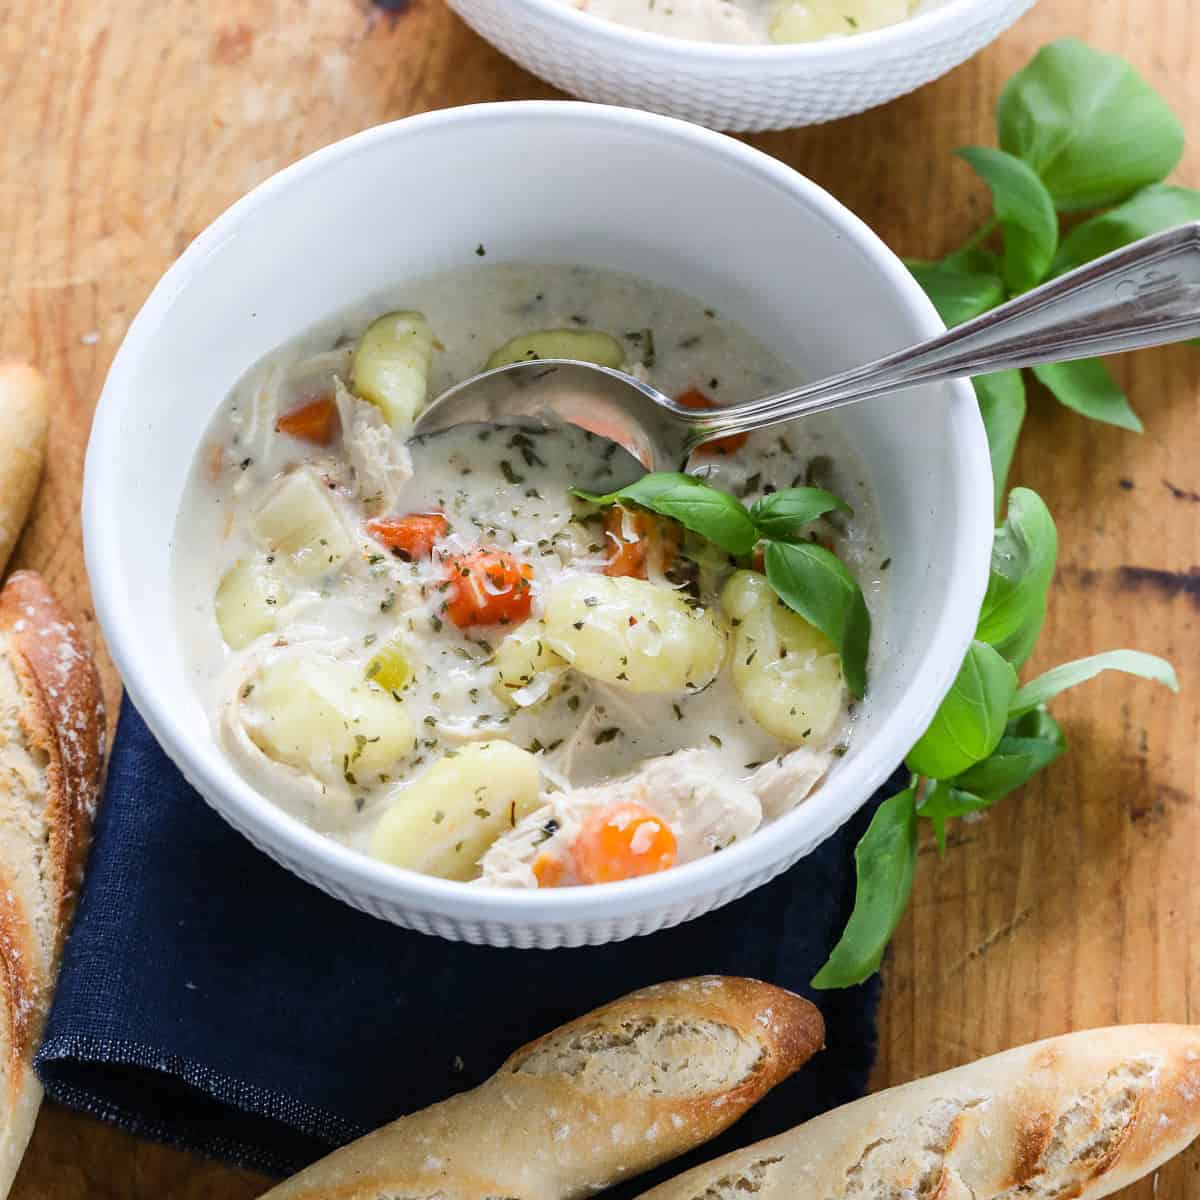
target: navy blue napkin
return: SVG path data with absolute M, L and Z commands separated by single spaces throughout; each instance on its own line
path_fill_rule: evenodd
M 863 1093 L 876 1048 L 877 982 L 843 992 L 813 994 L 807 985 L 841 932 L 853 900 L 852 849 L 874 810 L 874 801 L 836 836 L 782 877 L 740 901 L 675 929 L 610 946 L 550 951 L 505 950 L 456 944 L 408 932 L 352 910 L 276 866 L 222 821 L 181 778 L 128 701 L 122 709 L 88 874 L 37 1066 L 50 1097 L 134 1132 L 267 1172 L 290 1172 L 373 1127 L 482 1081 L 518 1045 L 602 1003 L 653 982 L 702 973 L 746 974 L 807 993 L 822 1007 L 829 1048 L 774 1092 L 703 1156 L 771 1134 Z

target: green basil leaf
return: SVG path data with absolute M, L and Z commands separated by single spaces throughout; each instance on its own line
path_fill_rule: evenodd
M 993 803 L 1019 788 L 1061 755 L 1065 748 L 1062 743 L 1046 739 L 1010 737 L 1006 735 L 989 757 L 958 776 L 952 781 L 953 785 Z
M 1029 488 L 1015 488 L 1010 495 L 1006 520 L 994 535 L 990 576 L 975 635 L 977 639 L 993 645 L 1028 627 L 1032 619 L 1045 613 L 1047 595 L 1057 561 L 1058 537 L 1053 519 L 1043 500 Z
M 935 779 L 952 778 L 992 753 L 1003 735 L 1017 681 L 1013 667 L 987 644 L 975 640 L 969 649 L 960 672 L 925 733 L 904 761 L 913 772 Z
M 1081 210 L 1119 202 L 1142 187 L 1162 180 L 1181 160 L 1185 131 L 1162 97 L 1121 57 L 1101 53 L 1072 38 L 1047 44 L 1006 86 L 997 105 L 998 140 L 1003 150 L 1024 160 L 1038 173 L 1060 211 Z
M 945 781 L 936 781 L 930 786 L 917 810 L 918 817 L 928 819 L 933 823 L 935 836 L 940 854 L 944 855 L 946 848 L 946 824 L 947 820 L 983 810 L 991 806 L 992 801 L 971 793 Z
M 1053 259 L 1058 242 L 1058 219 L 1052 198 L 1036 172 L 1020 159 L 1004 151 L 988 147 L 967 147 L 956 151 L 982 178 L 992 193 L 994 210 L 1004 229 L 1004 276 L 1009 289 L 1022 293 L 1034 287 L 1044 279 Z
M 1103 653 L 1057 667 L 1021 687 L 1012 699 L 1009 712 L 1010 718 L 1017 718 L 1045 703 L 1062 692 L 1087 681 L 1105 671 L 1114 670 L 1134 675 L 1164 684 L 1174 692 L 1179 690 L 1176 674 L 1171 664 L 1160 657 L 1133 650 L 1119 650 Z
M 1035 376 L 1065 406 L 1095 420 L 1139 433 L 1143 431 L 1143 424 L 1131 407 L 1127 398 L 1102 361 L 1098 359 L 1084 359 L 1054 364 L 1044 364 L 1033 368 Z
M 914 790 L 910 788 L 884 801 L 855 850 L 857 883 L 854 908 L 843 935 L 811 985 L 817 989 L 846 988 L 862 982 L 878 971 L 885 950 L 907 906 L 915 877 L 918 843 Z
M 1023 666 L 1032 654 L 1038 641 L 1047 616 L 1047 604 L 1043 601 L 1041 605 L 1030 611 L 1022 624 L 1010 634 L 989 644 L 1018 671 Z
M 749 513 L 762 536 L 786 540 L 796 536 L 799 530 L 826 513 L 836 509 L 852 514 L 852 510 L 846 502 L 824 489 L 813 487 L 794 487 L 780 490 L 762 497 L 753 504 Z
M 974 244 L 970 241 L 963 247 L 944 256 L 940 261 L 939 265 L 949 270 L 972 274 L 984 274 L 996 277 L 1002 276 L 1002 265 L 1000 257 L 997 253 L 984 245 Z
M 647 474 L 616 492 L 599 495 L 572 489 L 572 494 L 596 504 L 623 502 L 634 503 L 673 519 L 730 553 L 739 556 L 750 554 L 758 540 L 757 530 L 746 509 L 736 498 L 707 484 L 696 477 L 684 474 L 660 472 Z
M 1173 185 L 1157 184 L 1142 189 L 1123 204 L 1077 225 L 1062 241 L 1051 268 L 1051 274 L 1058 275 L 1092 261 L 1142 238 L 1200 219 L 1200 191 Z
M 1004 281 L 996 274 L 965 271 L 941 264 L 906 259 L 906 266 L 929 297 L 946 325 L 952 327 L 978 316 L 1002 303 L 1005 298 Z
M 1033 739 L 1052 742 L 1062 750 L 1066 750 L 1067 742 L 1060 725 L 1044 706 L 1040 706 L 1010 721 L 1006 729 L 1005 737 Z
M 843 672 L 848 688 L 856 698 L 862 698 L 866 689 L 866 670 L 871 628 L 870 616 L 859 584 L 836 556 L 816 544 L 768 541 L 765 554 L 765 568 L 768 581 L 783 602 L 829 638 L 841 655 Z
M 988 439 L 993 474 L 996 511 L 1000 509 L 1007 485 L 1007 480 L 1026 413 L 1026 397 L 1023 376 L 1020 370 L 1007 370 L 974 378 L 973 382 Z

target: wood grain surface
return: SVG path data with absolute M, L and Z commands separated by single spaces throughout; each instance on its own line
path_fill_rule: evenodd
M 1073 752 L 983 821 L 956 828 L 945 860 L 924 846 L 913 906 L 887 964 L 878 1086 L 900 1082 L 1027 1041 L 1077 1028 L 1123 1021 L 1200 1021 L 1200 891 L 1192 883 L 1200 842 L 1196 797 L 1200 645 L 1200 351 L 1181 348 L 1139 354 L 1114 364 L 1147 426 L 1142 437 L 1086 422 L 1037 396 L 1012 480 L 1037 486 L 1059 519 L 1063 553 L 1036 667 L 1125 644 L 1172 656 L 1185 681 L 1180 698 L 1145 683 L 1107 676 L 1059 703 Z M 312 149 L 379 122 L 458 103 L 555 95 L 472 34 L 437 0 L 414 0 L 396 17 L 347 0 L 156 0 L 112 0 L 91 6 L 62 0 L 0 0 L 0 357 L 29 357 L 49 375 L 54 401 L 50 467 L 15 564 L 41 569 L 100 649 L 83 565 L 78 516 L 82 462 L 92 410 L 116 346 L 154 282 L 197 233 L 251 186 Z M 836 125 L 750 139 L 828 188 L 905 255 L 939 255 L 975 225 L 986 196 L 951 150 L 992 139 L 992 107 L 1002 83 L 1045 41 L 1069 33 L 1131 58 L 1164 92 L 1190 128 L 1192 147 L 1177 177 L 1200 186 L 1200 7 L 1191 0 L 1046 0 L 984 54 L 918 94 Z M 131 1138 L 100 1122 L 47 1105 L 14 1193 L 21 1200 L 254 1196 L 256 1177 Z M 1164 1200 L 1200 1196 L 1200 1148 L 1123 1195 Z M 119 682 L 104 659 L 106 693 L 115 706 Z

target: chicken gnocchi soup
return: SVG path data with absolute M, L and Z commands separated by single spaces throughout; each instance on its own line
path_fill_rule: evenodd
M 900 23 L 919 12 L 936 6 L 940 0 L 672 0 L 668 3 L 657 3 L 653 0 L 559 0 L 580 11 L 638 29 L 680 39 L 724 43 L 799 43 L 847 37 Z
M 431 397 L 485 367 L 525 358 L 571 357 L 627 370 L 695 407 L 744 400 L 792 381 L 795 371 L 714 308 L 628 276 L 570 267 L 479 265 L 406 287 L 310 332 L 267 357 L 238 382 L 212 424 L 189 482 L 178 524 L 174 581 L 183 640 L 217 736 L 241 772 L 262 794 L 325 835 L 399 867 L 484 886 L 543 888 L 607 882 L 653 873 L 721 851 L 804 800 L 844 750 L 853 726 L 855 680 L 836 642 L 772 584 L 772 544 L 749 534 L 735 545 L 662 497 L 691 487 L 770 531 L 791 511 L 794 552 L 835 559 L 875 610 L 887 575 L 869 488 L 829 418 L 705 446 L 658 497 L 604 496 L 614 444 L 572 425 L 544 429 L 473 425 L 410 441 L 412 421 Z M 839 503 L 795 508 L 797 495 L 836 495 Z

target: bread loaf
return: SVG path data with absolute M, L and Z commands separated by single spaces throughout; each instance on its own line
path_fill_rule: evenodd
M 31 1064 L 42 1030 L 86 852 L 97 798 L 104 739 L 104 717 L 98 676 L 86 645 L 39 576 L 19 571 L 0 592 L 0 1198 L 8 1192 L 33 1127 L 42 1094 Z
M 1030 1045 L 867 1097 L 816 1118 L 792 1130 L 696 1168 L 644 1194 L 639 1200 L 742 1200 L 798 1200 L 1094 1200 L 1130 1184 L 1185 1148 L 1200 1131 L 1200 1026 L 1141 1025 L 1082 1032 Z
M 0 364 L 0 578 L 24 525 L 42 472 L 46 449 L 48 421 L 47 389 L 43 378 L 34 368 L 21 364 Z
M 483 1085 L 399 1120 L 339 1150 L 267 1193 L 271 1200 L 389 1200 L 437 1197 L 441 1200 L 561 1200 L 591 1194 L 699 1145 L 730 1125 L 772 1087 L 800 1067 L 823 1043 L 823 1021 L 814 1006 L 787 991 L 745 978 L 704 977 L 655 986 L 634 993 L 566 1025 L 515 1052 Z

